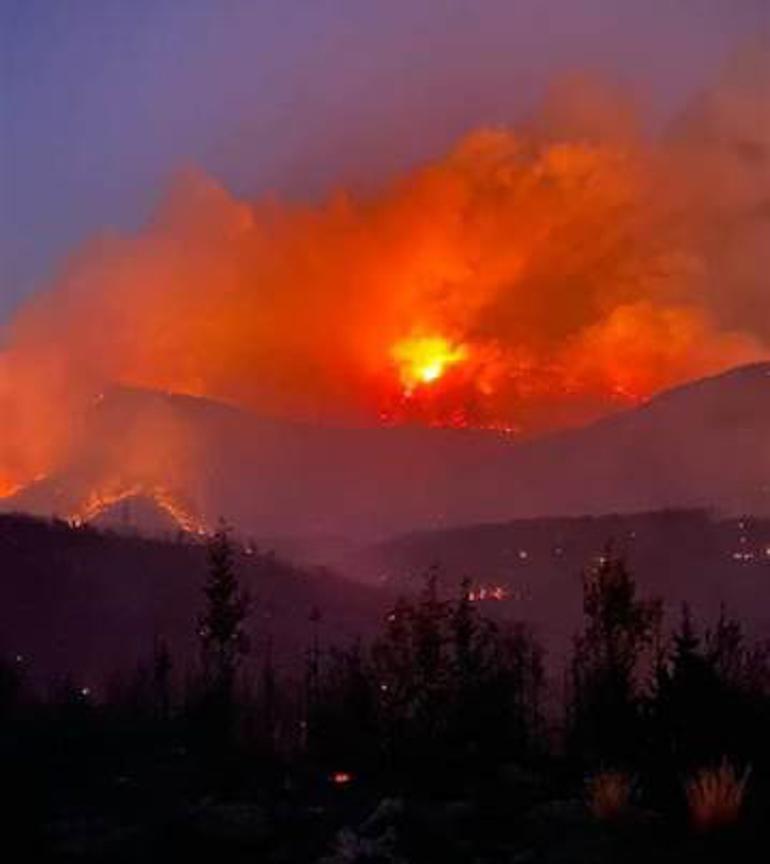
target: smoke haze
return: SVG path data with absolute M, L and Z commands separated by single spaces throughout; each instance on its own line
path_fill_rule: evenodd
M 662 388 L 770 355 L 767 274 L 770 270 L 770 50 L 764 45 L 739 55 L 714 87 L 680 112 L 675 123 L 653 139 L 640 131 L 647 126 L 622 93 L 598 81 L 576 76 L 557 82 L 536 114 L 509 126 L 472 130 L 446 152 L 362 195 L 339 189 L 318 205 L 272 198 L 240 201 L 204 171 L 188 170 L 173 181 L 147 226 L 135 233 L 97 235 L 73 255 L 50 287 L 23 306 L 7 328 L 0 358 L 0 411 L 4 424 L 0 455 L 0 487 L 6 494 L 53 470 L 89 442 L 82 433 L 88 408 L 110 387 L 126 386 L 208 397 L 271 416 L 342 425 L 410 422 L 501 429 L 524 435 L 575 425 L 647 398 Z M 446 356 L 428 358 L 405 388 L 404 358 L 413 344 L 441 346 Z

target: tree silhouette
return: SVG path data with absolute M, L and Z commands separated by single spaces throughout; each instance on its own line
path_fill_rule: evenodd
M 534 725 L 538 722 L 542 675 L 541 652 L 527 632 L 517 625 L 500 625 L 482 616 L 471 598 L 469 580 L 462 581 L 458 598 L 447 600 L 438 595 L 438 572 L 433 568 L 427 572 L 422 593 L 412 602 L 401 598 L 387 616 L 385 632 L 372 648 L 372 670 L 385 742 L 392 767 L 431 778 L 435 782 L 481 767 L 487 755 L 494 760 L 521 755 L 533 738 Z
M 204 753 L 209 757 L 209 775 L 216 783 L 227 783 L 227 762 L 224 758 L 234 741 L 238 703 L 235 687 L 238 668 L 250 645 L 243 628 L 250 601 L 241 589 L 235 570 L 234 551 L 227 526 L 222 522 L 208 544 L 208 575 L 204 585 L 205 609 L 198 622 L 202 668 L 202 687 L 194 702 L 192 714 L 193 728 Z
M 223 522 L 208 543 L 208 576 L 203 589 L 207 605 L 199 621 L 199 633 L 205 682 L 208 687 L 223 694 L 231 695 L 237 669 L 243 656 L 248 653 L 249 643 L 243 627 L 249 605 L 249 598 L 240 588 L 234 565 L 234 552 L 228 529 Z
M 641 733 L 640 666 L 647 649 L 651 648 L 661 615 L 660 601 L 645 601 L 637 598 L 635 581 L 623 558 L 614 556 L 608 548 L 595 565 L 583 572 L 583 606 L 585 621 L 584 631 L 576 638 L 572 667 L 573 698 L 569 718 L 571 744 L 591 760 L 601 759 L 621 762 L 638 751 Z
M 654 736 L 661 762 L 669 762 L 679 769 L 692 769 L 727 756 L 739 759 L 766 748 L 768 672 L 767 655 L 761 648 L 751 648 L 747 645 L 740 624 L 727 616 L 723 608 L 714 627 L 700 634 L 693 621 L 689 608 L 684 605 L 679 630 L 672 636 L 673 648 L 667 662 L 660 669 L 651 709 Z

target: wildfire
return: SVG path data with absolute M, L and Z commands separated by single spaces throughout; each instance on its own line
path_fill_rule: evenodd
M 467 596 L 470 602 L 499 601 L 509 599 L 510 595 L 509 591 L 504 587 L 500 585 L 493 585 L 489 586 L 482 586 L 472 589 Z
M 181 504 L 166 487 L 157 486 L 147 489 L 140 484 L 130 484 L 111 490 L 92 490 L 82 507 L 68 516 L 67 521 L 75 527 L 88 523 L 109 508 L 127 499 L 139 496 L 145 496 L 152 500 L 159 508 L 169 515 L 182 531 L 202 535 L 207 533 L 206 526 Z
M 156 505 L 169 515 L 183 531 L 200 535 L 206 535 L 208 531 L 204 523 L 198 519 L 190 512 L 181 505 L 169 491 L 163 487 L 156 487 L 153 491 L 152 498 Z
M 4 498 L 9 498 L 25 486 L 24 484 L 11 481 L 7 481 L 0 479 L 0 501 Z
M 92 490 L 83 504 L 77 511 L 69 514 L 66 521 L 75 527 L 88 523 L 106 509 L 140 493 L 140 486 L 121 487 L 118 491 L 107 491 L 103 492 Z
M 393 346 L 392 357 L 398 369 L 400 380 L 406 395 L 411 395 L 418 387 L 430 385 L 442 378 L 448 369 L 461 363 L 468 358 L 468 348 L 462 344 L 454 344 L 444 337 L 438 336 L 408 338 L 400 341 Z
M 124 430 L 87 431 L 84 417 L 114 386 L 204 397 L 273 418 L 338 424 L 374 422 L 481 428 L 527 436 L 583 424 L 677 384 L 769 356 L 770 326 L 761 314 L 768 260 L 764 239 L 768 173 L 764 161 L 747 159 L 741 143 L 751 129 L 750 152 L 766 152 L 766 98 L 753 77 L 725 81 L 699 104 L 676 135 L 650 141 L 614 134 L 617 111 L 593 113 L 603 102 L 566 89 L 523 129 L 479 129 L 445 152 L 364 194 L 340 190 L 318 204 L 236 198 L 209 176 L 193 172 L 174 183 L 146 228 L 131 234 L 109 234 L 85 246 L 44 293 L 21 306 L 4 328 L 0 350 L 0 497 L 7 497 L 40 475 L 104 452 L 113 476 L 142 478 L 144 486 L 178 489 L 185 485 L 166 463 L 186 454 L 184 478 L 198 475 L 200 459 L 173 422 L 151 420 L 133 427 L 129 467 L 125 449 L 107 446 Z

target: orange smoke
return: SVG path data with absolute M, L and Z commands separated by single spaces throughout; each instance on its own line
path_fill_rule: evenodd
M 648 397 L 663 387 L 768 355 L 767 305 L 755 302 L 768 252 L 756 239 L 767 224 L 768 168 L 746 150 L 742 103 L 723 112 L 724 92 L 743 92 L 741 78 L 685 120 L 670 139 L 653 145 L 577 116 L 569 94 L 517 131 L 501 129 L 475 131 L 442 157 L 392 182 L 374 196 L 335 193 L 321 206 L 240 201 L 202 173 L 178 179 L 149 225 L 133 236 L 102 235 L 74 255 L 49 291 L 33 299 L 12 321 L 0 359 L 0 496 L 56 468 L 84 446 L 84 417 L 97 392 L 118 385 L 210 397 L 264 414 L 330 423 L 411 422 L 480 426 L 532 433 L 579 423 Z M 766 118 L 767 104 L 747 98 L 751 112 Z M 751 127 L 764 148 L 770 123 Z M 164 477 L 153 475 L 156 488 L 164 489 Z M 741 254 L 747 241 L 754 257 Z

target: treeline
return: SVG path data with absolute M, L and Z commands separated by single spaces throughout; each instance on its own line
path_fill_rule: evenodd
M 546 682 L 543 652 L 525 625 L 489 620 L 472 600 L 468 581 L 447 592 L 436 569 L 426 573 L 420 593 L 398 601 L 385 615 L 380 634 L 374 641 L 329 647 L 319 644 L 317 614 L 312 617 L 303 675 L 284 678 L 273 666 L 270 645 L 251 630 L 255 602 L 240 590 L 233 544 L 223 528 L 210 540 L 208 576 L 196 625 L 200 655 L 195 672 L 181 681 L 170 647 L 158 640 L 150 659 L 130 675 L 115 676 L 98 698 L 66 681 L 44 700 L 35 700 L 25 690 L 21 665 L 12 658 L 0 666 L 0 703 L 6 764 L 14 764 L 33 798 L 42 786 L 64 783 L 75 758 L 82 758 L 81 790 L 98 788 L 99 776 L 120 775 L 122 764 L 140 764 L 149 773 L 161 771 L 153 794 L 204 794 L 239 797 L 334 785 L 373 784 L 384 794 L 479 794 L 501 765 L 516 765 L 540 771 L 554 784 L 575 784 L 590 776 L 594 808 L 606 815 L 622 811 L 636 795 L 638 803 L 674 811 L 693 802 L 700 781 L 722 783 L 720 794 L 738 796 L 735 814 L 707 814 L 703 820 L 735 817 L 748 785 L 766 789 L 770 767 L 770 665 L 766 649 L 748 642 L 739 623 L 723 612 L 717 621 L 702 625 L 685 607 L 673 632 L 666 631 L 660 602 L 641 597 L 625 561 L 608 551 L 583 573 L 583 620 L 564 682 Z

